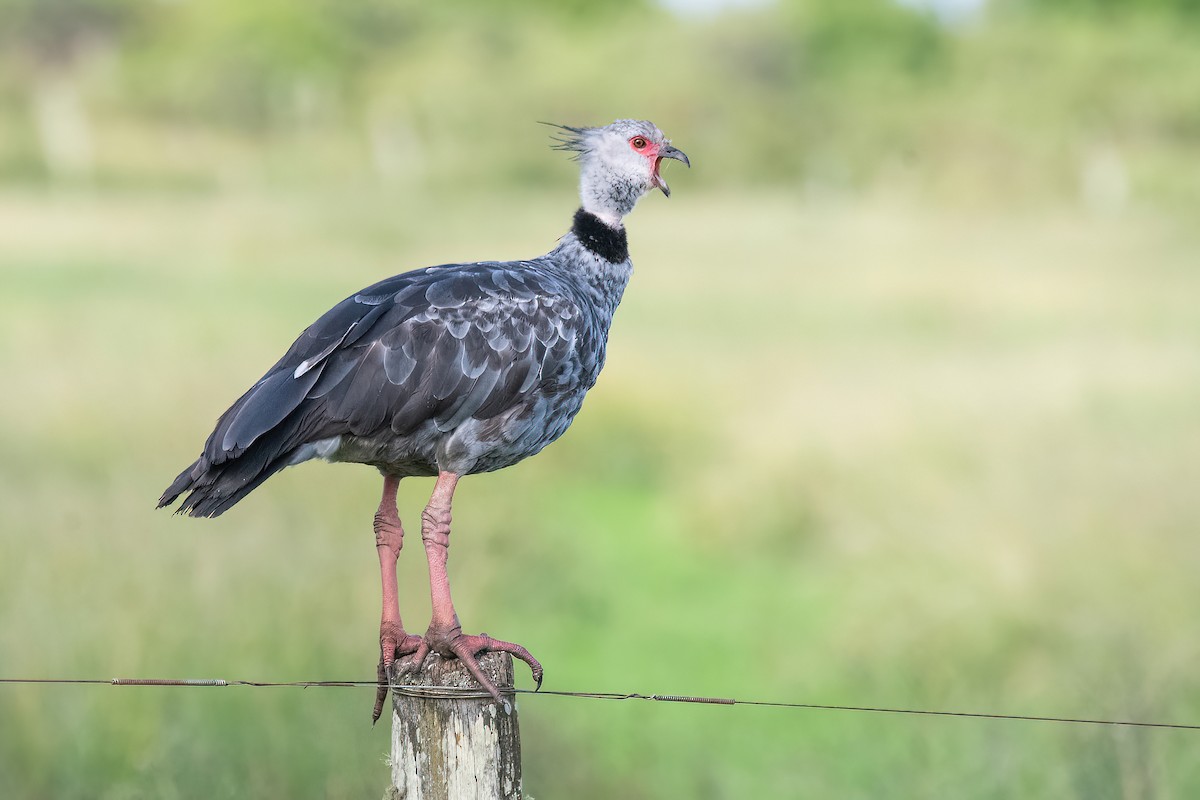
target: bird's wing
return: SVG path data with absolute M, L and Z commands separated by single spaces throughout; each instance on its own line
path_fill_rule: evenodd
M 307 442 L 342 434 L 370 437 L 388 432 L 403 436 L 430 419 L 442 430 L 450 430 L 471 416 L 482 419 L 504 412 L 540 383 L 560 381 L 579 338 L 586 335 L 579 305 L 531 262 L 454 265 L 398 275 L 345 299 L 305 330 L 281 360 L 220 419 L 205 448 L 205 458 L 213 465 L 238 457 L 258 441 L 265 445 L 259 459 L 275 460 Z

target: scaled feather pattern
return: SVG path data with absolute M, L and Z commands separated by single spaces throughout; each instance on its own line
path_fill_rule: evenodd
M 534 260 L 444 265 L 402 274 L 372 285 L 334 306 L 299 337 L 285 355 L 220 418 L 200 457 L 177 478 L 160 501 L 163 506 L 189 491 L 178 511 L 197 516 L 218 516 L 281 468 L 315 457 L 371 464 L 397 475 L 436 475 L 440 469 L 465 474 L 500 469 L 541 450 L 567 428 L 603 366 L 609 325 L 632 269 L 626 257 L 618 264 L 601 258 L 573 229 L 550 254 Z M 616 252 L 624 252 L 624 231 L 613 231 L 608 240 L 620 239 Z M 587 236 L 596 238 L 592 222 Z
M 580 207 L 568 232 L 548 254 L 531 260 L 450 264 L 412 271 L 383 280 L 343 300 L 308 327 L 274 366 L 221 416 L 198 458 L 176 478 L 158 501 L 161 508 L 183 497 L 178 512 L 205 518 L 222 514 L 280 469 L 315 458 L 372 465 L 389 477 L 461 475 L 502 469 L 538 452 L 567 430 L 604 365 L 609 327 L 632 271 L 622 219 L 645 193 L 656 187 L 668 192 L 657 168 L 663 157 L 689 162 L 651 122 L 620 120 L 601 128 L 559 126 L 559 147 L 573 152 L 581 164 Z

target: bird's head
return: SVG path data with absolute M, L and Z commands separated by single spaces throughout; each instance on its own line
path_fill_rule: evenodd
M 661 130 L 649 121 L 624 119 L 602 127 L 576 127 L 561 125 L 555 148 L 572 152 L 581 165 L 580 191 L 583 208 L 613 226 L 619 226 L 622 218 L 630 212 L 640 197 L 655 188 L 661 189 L 664 195 L 670 197 L 670 188 L 661 173 L 663 159 L 678 160 L 690 167 L 689 159 L 683 152 L 672 146 Z

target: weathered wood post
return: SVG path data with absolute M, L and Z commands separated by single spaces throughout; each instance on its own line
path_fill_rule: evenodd
M 510 700 L 511 714 L 498 707 L 457 659 L 444 659 L 430 653 L 420 674 L 397 677 L 394 671 L 388 676 L 392 683 L 419 688 L 393 693 L 392 738 L 391 752 L 392 780 L 384 800 L 491 800 L 497 798 L 518 800 L 522 799 L 520 742 L 515 695 L 509 694 L 514 685 L 513 662 L 508 653 L 486 653 L 478 658 L 482 670 Z

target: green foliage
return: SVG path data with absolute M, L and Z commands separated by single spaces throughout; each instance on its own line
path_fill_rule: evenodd
M 656 120 L 696 164 L 671 176 L 675 198 L 646 200 L 630 227 L 638 274 L 619 313 L 606 374 L 567 438 L 524 466 L 463 483 L 452 572 L 465 625 L 525 642 L 548 666 L 548 688 L 655 691 L 852 703 L 1196 721 L 1193 620 L 1200 443 L 1195 213 L 1200 212 L 1200 60 L 1192 14 L 1179 3 L 994 2 L 977 22 L 950 28 L 884 0 L 789 1 L 705 18 L 679 18 L 649 2 L 420 3 L 413 0 L 0 0 L 0 364 L 0 664 L 5 675 L 169 675 L 298 679 L 371 675 L 378 598 L 368 521 L 376 490 L 369 470 L 310 466 L 285 473 L 218 522 L 182 521 L 149 508 L 221 411 L 331 301 L 388 274 L 431 263 L 541 253 L 567 225 L 574 173 L 535 120 L 590 124 L 628 115 Z M 1193 797 L 1200 773 L 1187 738 L 1136 732 L 723 709 L 612 705 L 533 698 L 522 702 L 528 788 L 534 797 Z M 386 732 L 368 728 L 369 693 L 5 689 L 0 689 L 0 782 L 12 797 L 363 797 L 381 792 Z M 401 557 L 402 606 L 413 629 L 429 612 L 419 547 Z M 413 518 L 428 486 L 405 481 L 401 510 Z
M 69 62 L 75 57 L 77 49 L 100 41 L 127 36 L 150 16 L 152 5 L 144 0 L 0 0 L 0 43 L 47 66 Z
M 947 29 L 932 16 L 885 0 L 791 1 L 710 18 L 686 19 L 649 4 L 555 3 L 517 0 L 500 4 L 285 0 L 154 3 L 137 0 L 6 0 L 14 52 L 26 41 L 69 42 L 72 68 L 55 75 L 75 82 L 94 143 L 94 179 L 124 185 L 204 186 L 230 181 L 261 185 L 353 186 L 376 181 L 422 191 L 431 186 L 537 186 L 560 180 L 561 170 L 537 145 L 536 119 L 589 124 L 623 116 L 651 117 L 700 156 L 705 166 L 692 180 L 715 186 L 770 186 L 828 199 L 876 193 L 944 203 L 1006 206 L 1077 203 L 1096 153 L 1115 154 L 1133 203 L 1187 210 L 1200 206 L 1195 145 L 1200 124 L 1200 56 L 1190 27 L 1158 6 L 1120 5 L 1121 22 L 1074 5 L 1000 3 L 973 24 Z M 46 83 L 26 58 L 0 62 L 0 117 L 14 133 L 0 137 L 0 174 L 17 180 L 63 179 L 63 170 L 39 169 L 52 134 L 30 116 Z
M 1117 19 L 1159 14 L 1183 20 L 1194 21 L 1200 18 L 1200 6 L 1193 0 L 992 0 L 1004 11 L 1010 10 L 1035 16 L 1083 16 L 1100 15 L 1110 22 Z
M 848 73 L 897 71 L 911 73 L 926 73 L 942 64 L 941 58 L 945 55 L 947 32 L 940 28 L 934 18 L 902 7 L 889 0 L 846 0 L 836 3 L 812 3 L 805 0 L 791 0 L 782 4 L 781 15 L 788 21 L 793 43 L 800 50 L 800 61 L 805 72 L 822 79 L 836 79 Z
M 946 214 L 883 206 L 827 208 L 767 192 L 697 193 L 687 175 L 670 201 L 649 197 L 629 223 L 637 273 L 616 319 L 606 372 L 564 440 L 514 469 L 464 480 L 457 499 L 451 572 L 463 625 L 526 643 L 547 667 L 547 688 L 696 694 L 761 699 L 1196 722 L 1200 715 L 1193 614 L 1200 520 L 1200 378 L 1196 228 L 1148 216 Z M 166 676 L 258 679 L 369 678 L 375 665 L 379 585 L 370 523 L 379 481 L 370 468 L 311 464 L 283 472 L 219 520 L 186 520 L 151 507 L 165 484 L 195 453 L 216 416 L 329 303 L 391 272 L 454 258 L 517 257 L 544 250 L 566 226 L 573 206 L 567 185 L 550 194 L 435 193 L 411 198 L 368 189 L 347 193 L 0 193 L 0 354 L 8 384 L 0 403 L 0 673 L 6 676 Z M 1191 737 L 1165 732 L 771 709 L 674 706 L 523 697 L 520 703 L 528 794 L 549 798 L 947 797 L 962 798 L 1197 796 L 1200 772 Z M 383 794 L 388 728 L 368 725 L 372 691 L 0 686 L 0 774 L 10 798 L 374 797 Z M 400 555 L 401 606 L 412 630 L 428 621 L 427 577 L 419 544 Z M 403 481 L 400 511 L 414 525 L 431 482 Z

